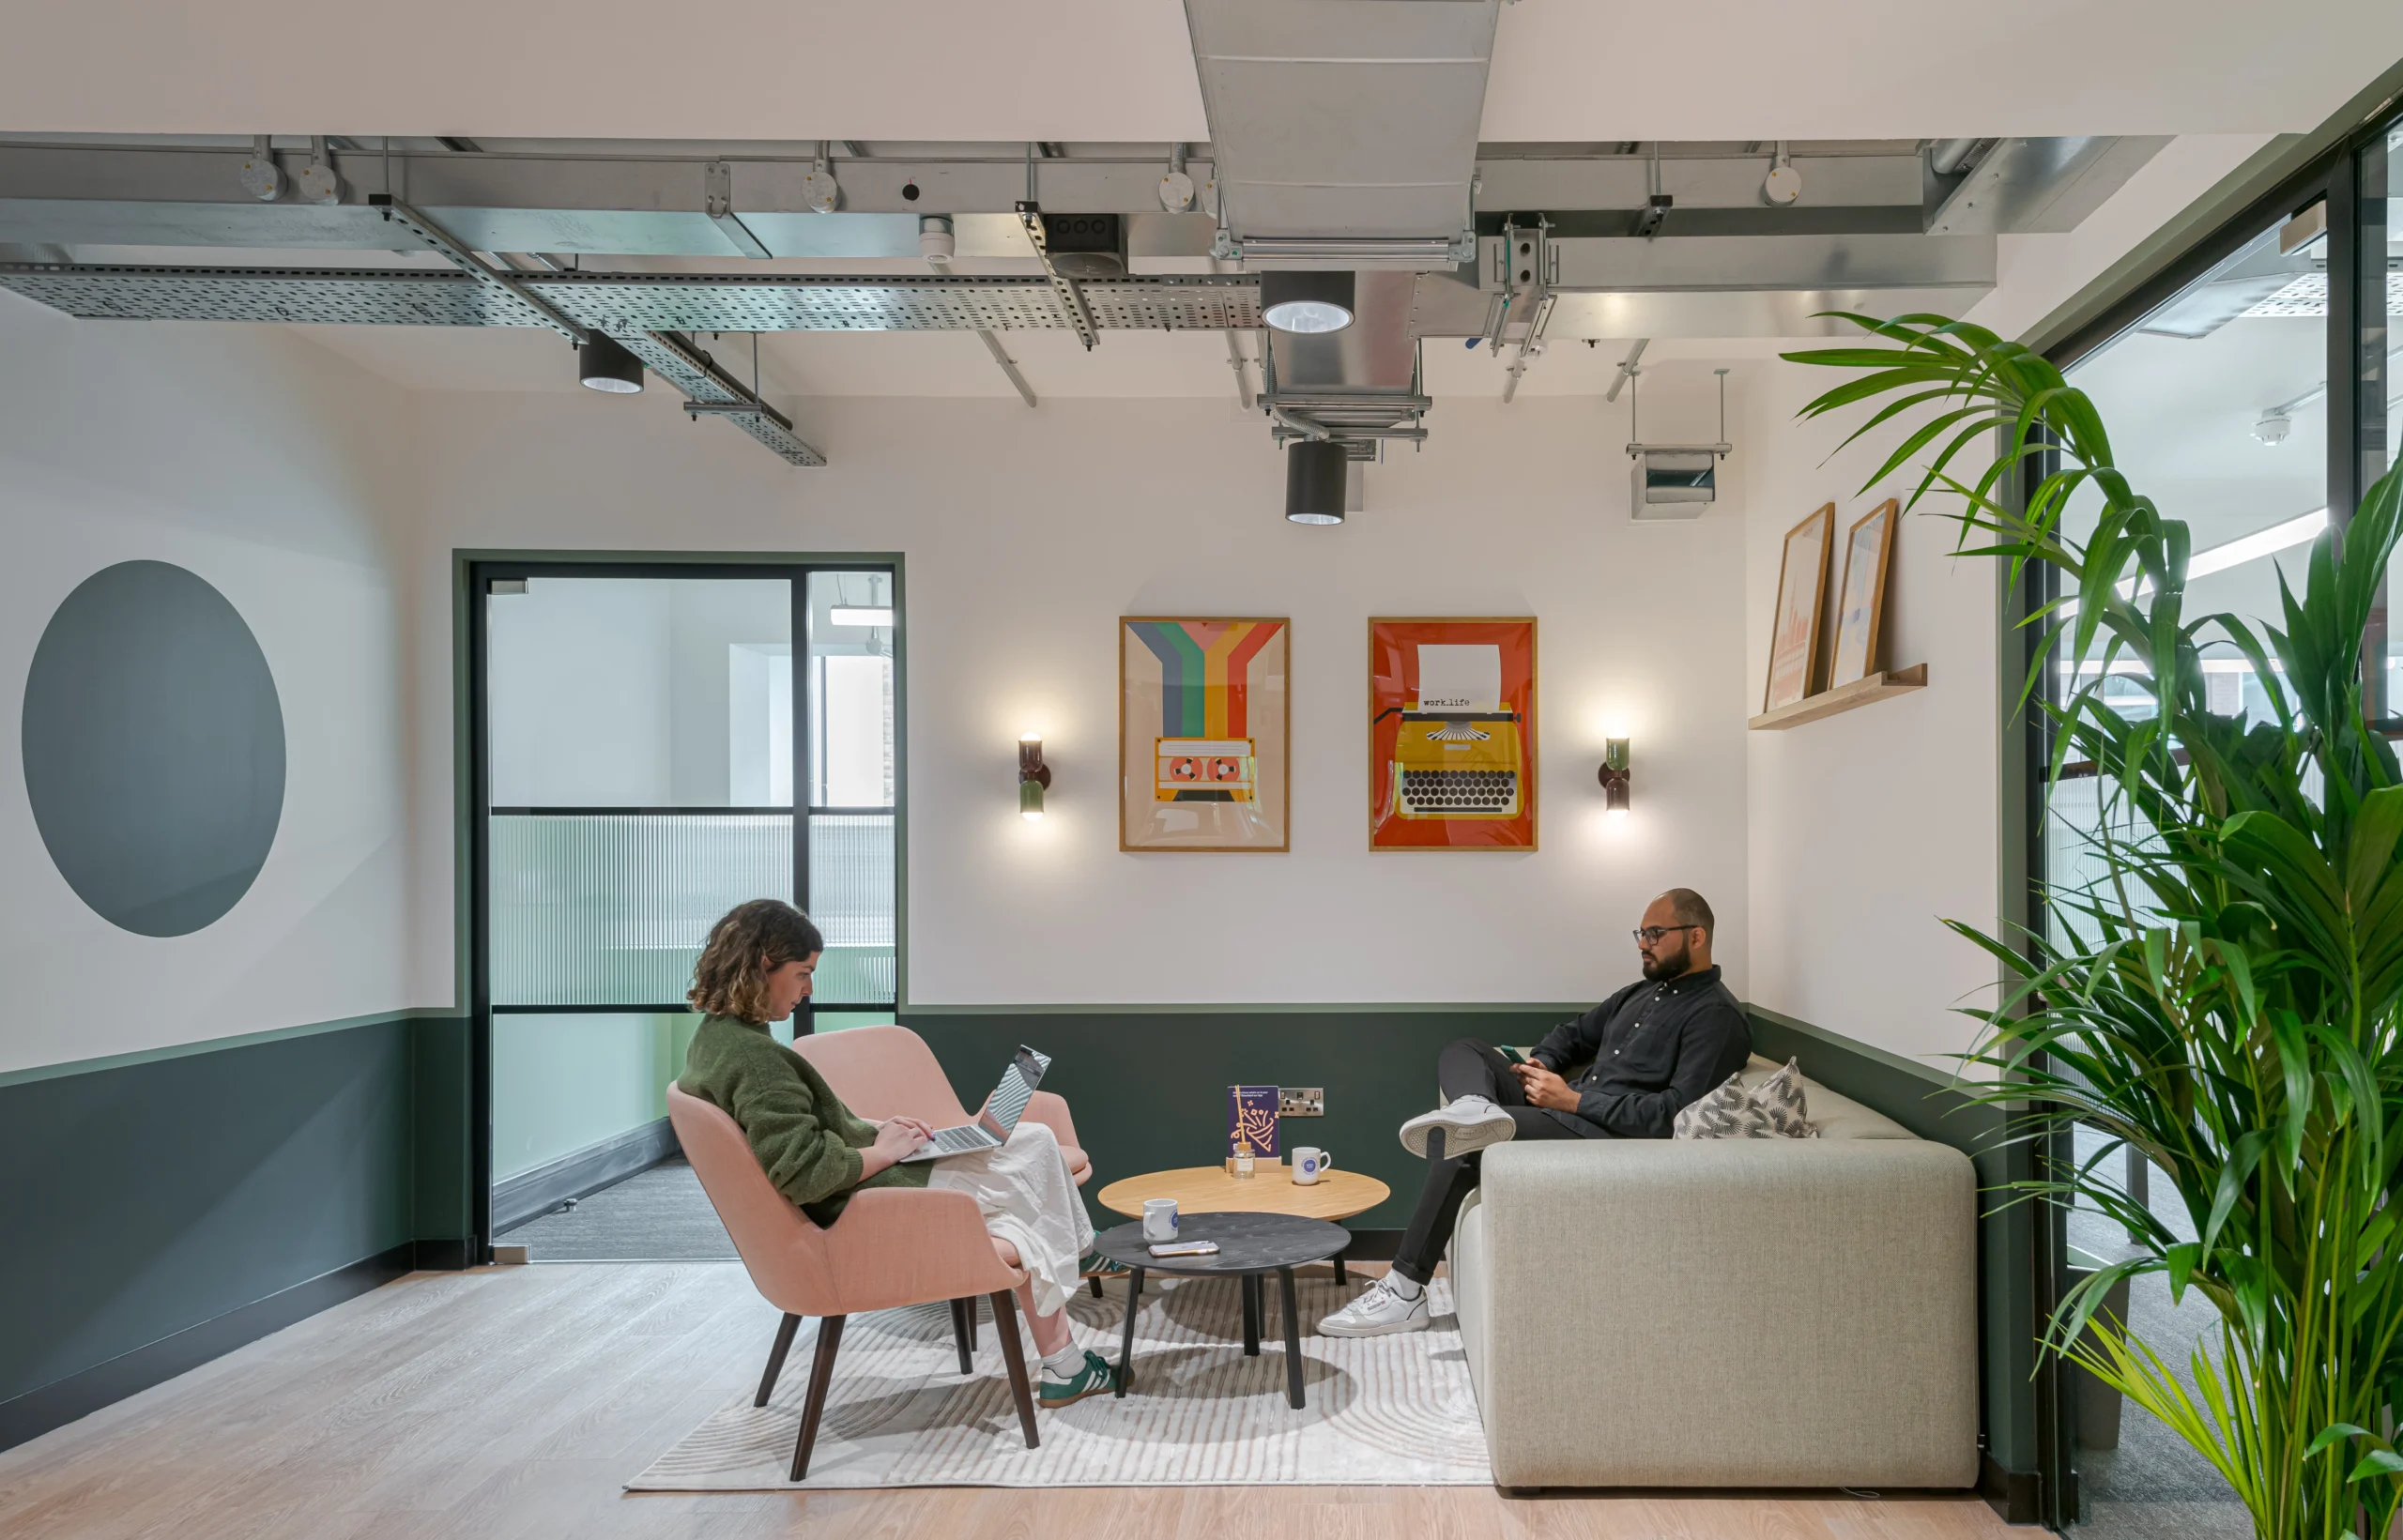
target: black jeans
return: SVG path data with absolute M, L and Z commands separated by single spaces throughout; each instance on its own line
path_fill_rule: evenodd
M 1582 1136 L 1527 1102 L 1519 1078 L 1497 1049 L 1480 1041 L 1462 1038 L 1446 1045 L 1438 1057 L 1438 1082 L 1446 1102 L 1469 1094 L 1481 1095 L 1508 1112 L 1517 1125 L 1515 1139 L 1569 1139 Z M 1430 1278 L 1450 1239 L 1461 1206 L 1478 1182 L 1480 1153 L 1431 1161 L 1425 1185 L 1396 1256 L 1392 1270 L 1423 1286 Z

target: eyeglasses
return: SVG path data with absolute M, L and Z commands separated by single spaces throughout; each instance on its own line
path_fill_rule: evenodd
M 1663 926 L 1644 927 L 1631 932 L 1631 936 L 1641 943 L 1647 945 L 1656 944 L 1667 935 L 1675 932 L 1701 928 L 1697 925 Z

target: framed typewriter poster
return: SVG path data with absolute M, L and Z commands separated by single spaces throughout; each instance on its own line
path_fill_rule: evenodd
M 1371 849 L 1534 850 L 1537 846 L 1537 637 L 1534 618 L 1379 618 L 1370 621 L 1370 830 Z
M 1290 728 L 1290 621 L 1285 618 L 1204 618 L 1138 617 L 1120 619 L 1120 848 L 1125 851 L 1279 852 L 1289 848 Z
M 1763 707 L 1764 712 L 1796 703 L 1810 695 L 1821 629 L 1822 605 L 1831 543 L 1834 505 L 1829 502 L 1791 528 L 1784 537 L 1778 593 L 1773 616 L 1771 644 Z
M 1876 667 L 1883 607 L 1898 514 L 1898 500 L 1889 498 L 1853 523 L 1847 531 L 1838 600 L 1829 688 L 1860 680 Z

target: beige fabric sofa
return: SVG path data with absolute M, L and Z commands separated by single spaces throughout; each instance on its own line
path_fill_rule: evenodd
M 1484 1153 L 1480 1190 L 1464 1205 L 1448 1258 L 1463 1340 L 1497 1484 L 1506 1487 L 1969 1487 L 1979 1460 L 1974 1177 L 1968 1158 L 1951 1147 L 1919 1139 L 1881 1114 L 1808 1083 L 1806 1112 L 1822 1132 L 1815 1140 L 1509 1142 Z M 1755 1056 L 1748 1080 L 1775 1068 Z

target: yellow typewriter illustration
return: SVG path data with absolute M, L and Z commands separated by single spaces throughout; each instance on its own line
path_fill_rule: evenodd
M 1516 715 L 1504 711 L 1463 716 L 1406 710 L 1401 715 L 1392 761 L 1393 804 L 1403 818 L 1513 817 L 1521 808 L 1522 745 Z
M 1204 739 L 1156 737 L 1156 800 L 1163 802 L 1192 801 L 1248 802 L 1254 800 L 1257 768 L 1253 739 Z
M 1509 818 L 1521 813 L 1523 761 L 1519 715 L 1500 706 L 1500 649 L 1492 646 L 1419 645 L 1419 699 L 1400 712 L 1392 760 L 1391 804 L 1403 818 Z

